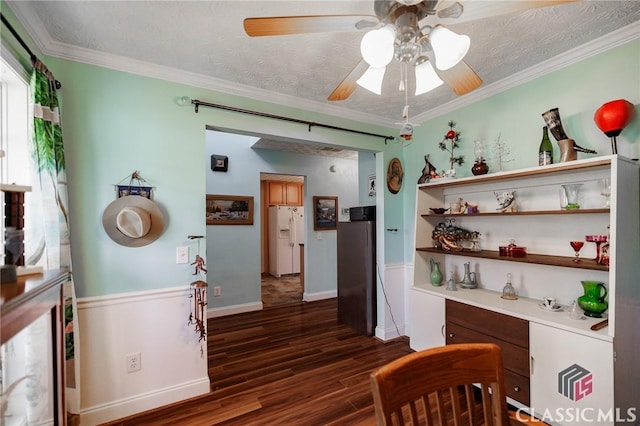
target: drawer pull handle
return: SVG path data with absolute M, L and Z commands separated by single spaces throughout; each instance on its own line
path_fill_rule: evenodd
M 449 333 L 449 337 L 452 338 L 454 338 L 454 333 Z
M 515 392 L 520 392 L 521 389 L 520 386 L 515 386 L 514 389 Z

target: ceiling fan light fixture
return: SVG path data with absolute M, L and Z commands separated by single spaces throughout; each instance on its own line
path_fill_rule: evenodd
M 431 45 L 434 51 L 436 60 L 435 66 L 441 70 L 447 70 L 453 67 L 461 61 L 469 50 L 470 44 L 470 38 L 465 35 L 460 35 L 442 26 L 438 25 L 431 32 L 429 36 Z
M 394 53 L 395 30 L 392 25 L 387 25 L 381 28 L 367 32 L 362 38 L 360 48 L 363 59 L 372 67 L 377 68 L 385 67 L 393 59 Z
M 443 81 L 438 76 L 430 61 L 426 60 L 415 66 L 415 76 L 416 86 L 415 95 L 417 96 L 433 90 L 443 84 Z
M 386 67 L 380 67 L 378 68 L 370 66 L 367 71 L 355 82 L 360 86 L 371 92 L 376 94 L 381 95 L 382 84 L 386 69 Z

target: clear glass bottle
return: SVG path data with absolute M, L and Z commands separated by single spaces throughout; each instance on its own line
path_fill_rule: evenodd
M 515 289 L 512 285 L 511 280 L 512 275 L 510 274 L 511 273 L 507 274 L 507 282 L 503 289 L 502 296 L 500 296 L 504 299 L 510 300 L 514 300 L 518 299 Z

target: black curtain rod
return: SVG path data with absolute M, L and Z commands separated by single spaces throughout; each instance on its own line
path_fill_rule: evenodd
M 6 26 L 14 37 L 28 54 L 29 54 L 31 62 L 35 67 L 35 64 L 38 60 L 37 56 L 35 55 L 24 41 L 17 32 L 8 21 L 3 14 L 0 14 L 1 19 L 2 23 Z M 61 83 L 57 80 L 55 80 L 55 85 L 56 89 L 60 89 L 62 87 Z
M 308 131 L 310 132 L 312 127 L 320 127 L 328 129 L 337 130 L 375 137 L 383 138 L 386 144 L 388 140 L 394 140 L 395 136 L 388 136 L 361 131 L 330 125 L 303 120 L 254 111 L 240 108 L 211 103 L 198 100 L 192 100 L 191 102 L 195 107 L 195 112 L 199 113 L 199 106 L 211 107 L 228 111 L 237 112 L 256 116 L 274 119 L 290 122 L 304 124 L 308 125 Z

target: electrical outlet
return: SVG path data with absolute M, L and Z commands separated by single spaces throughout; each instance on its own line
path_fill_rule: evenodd
M 213 287 L 213 295 L 214 297 L 218 297 L 221 296 L 221 288 L 220 286 L 217 286 Z
M 189 247 L 187 246 L 180 246 L 176 248 L 176 263 L 179 264 L 184 264 L 188 263 L 189 251 Z
M 140 371 L 141 369 L 141 353 L 139 352 L 135 352 L 137 353 L 133 353 L 126 355 L 126 363 L 127 373 L 131 373 L 133 372 Z

